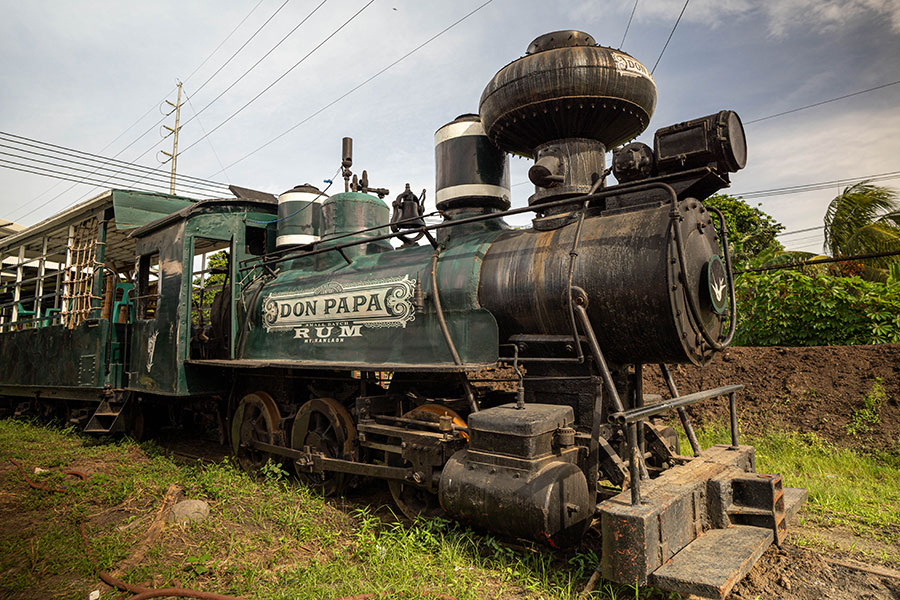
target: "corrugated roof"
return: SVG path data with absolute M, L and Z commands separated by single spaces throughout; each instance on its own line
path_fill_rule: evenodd
M 8 236 L 16 234 L 22 231 L 25 227 L 11 221 L 5 220 L 0 219 L 0 240 Z

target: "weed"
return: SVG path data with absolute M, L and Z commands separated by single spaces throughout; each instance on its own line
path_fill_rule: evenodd
M 274 482 L 279 482 L 287 480 L 289 474 L 283 467 L 282 463 L 273 461 L 270 457 L 266 463 L 259 468 L 259 472 L 267 481 Z
M 195 575 L 202 575 L 208 572 L 209 568 L 206 563 L 210 560 L 210 555 L 204 552 L 204 553 L 197 555 L 193 555 L 186 558 L 187 568 Z
M 863 407 L 858 409 L 854 409 L 851 414 L 851 420 L 846 427 L 847 433 L 851 435 L 856 435 L 868 433 L 873 425 L 880 423 L 880 410 L 883 403 L 886 399 L 886 395 L 881 378 L 876 378 L 869 392 L 864 398 Z

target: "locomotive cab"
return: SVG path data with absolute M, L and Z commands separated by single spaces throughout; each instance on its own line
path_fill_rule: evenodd
M 276 212 L 274 197 L 271 202 L 239 200 L 216 200 L 199 202 L 135 230 L 131 235 L 136 240 L 137 310 L 131 333 L 129 387 L 136 390 L 162 395 L 196 395 L 221 392 L 227 379 L 221 371 L 193 363 L 209 359 L 234 359 L 237 345 L 238 318 L 244 314 L 239 301 L 244 287 L 242 281 L 253 281 L 255 273 L 239 272 L 240 263 L 274 250 Z

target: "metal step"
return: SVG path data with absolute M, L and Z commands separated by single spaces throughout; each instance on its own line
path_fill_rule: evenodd
M 798 488 L 784 488 L 785 520 L 790 521 L 794 518 L 808 498 L 809 494 L 808 489 Z
M 116 433 L 124 430 L 124 424 L 122 416 L 127 402 L 113 403 L 104 398 L 100 403 L 83 430 L 86 433 Z
M 683 594 L 692 594 L 706 598 L 724 599 L 736 583 L 746 575 L 772 542 L 774 534 L 773 529 L 741 525 L 734 525 L 725 529 L 712 529 L 697 538 L 676 554 L 666 563 L 649 575 L 649 583 L 658 588 Z

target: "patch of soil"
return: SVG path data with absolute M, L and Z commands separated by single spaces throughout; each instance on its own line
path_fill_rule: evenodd
M 787 544 L 782 549 L 772 546 L 743 580 L 737 583 L 729 597 L 734 600 L 766 600 L 770 599 L 793 600 L 878 600 L 900 598 L 900 579 L 836 564 L 825 557 L 812 551 Z
M 703 367 L 680 365 L 671 369 L 680 394 L 684 394 L 734 383 L 745 384 L 745 390 L 738 394 L 738 409 L 742 430 L 754 433 L 777 429 L 812 432 L 840 446 L 900 451 L 900 343 L 868 346 L 788 347 L 731 347 Z M 848 431 L 854 411 L 864 408 L 864 400 L 878 378 L 887 396 L 879 408 L 880 423 L 870 425 L 867 433 L 852 433 Z M 700 402 L 687 409 L 696 422 L 728 422 L 727 400 Z M 669 396 L 657 368 L 645 369 L 644 392 Z

